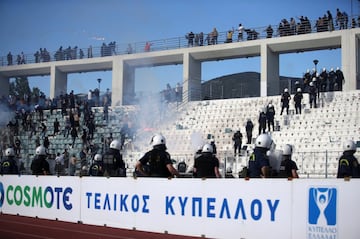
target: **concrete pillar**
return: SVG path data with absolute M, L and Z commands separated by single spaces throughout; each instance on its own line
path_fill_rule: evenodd
M 359 38 L 360 36 L 355 34 L 355 29 L 351 29 L 353 30 L 345 31 L 341 36 L 341 48 L 342 66 L 341 70 L 343 71 L 345 82 L 343 86 L 343 91 L 355 90 L 360 86 L 356 83 L 360 81 L 359 77 L 360 59 Z
M 196 60 L 192 57 L 190 53 L 185 53 L 183 57 L 183 93 L 182 91 L 183 97 L 183 102 L 185 102 L 201 100 L 201 62 Z
M 279 86 L 280 86 L 279 69 L 279 53 L 272 52 L 271 50 L 266 43 L 262 43 L 261 46 L 261 54 L 260 52 L 261 60 L 261 65 L 260 88 L 260 96 L 267 96 L 278 95 L 280 91 Z
M 6 98 L 9 94 L 10 83 L 9 82 L 9 78 L 4 76 L 0 75 L 0 97 L 5 96 Z
M 112 106 L 118 106 L 123 105 L 123 82 L 124 76 L 123 72 L 124 64 L 123 60 L 120 58 L 114 58 L 113 62 L 112 71 L 112 97 Z
M 67 73 L 60 71 L 55 65 L 51 65 L 50 76 L 50 98 L 52 99 L 58 96 L 62 93 L 67 93 Z
M 123 105 L 125 105 L 134 104 L 135 96 L 135 67 L 129 66 L 125 61 L 123 64 Z

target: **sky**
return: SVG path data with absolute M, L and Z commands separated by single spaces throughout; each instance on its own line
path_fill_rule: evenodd
M 24 52 L 26 54 L 33 54 L 38 50 L 45 47 L 51 52 L 55 52 L 60 46 L 85 48 L 90 45 L 94 47 L 114 41 L 121 44 L 164 39 L 184 36 L 188 31 L 208 33 L 215 27 L 221 32 L 237 27 L 240 22 L 247 28 L 255 28 L 276 25 L 285 18 L 305 16 L 314 21 L 325 14 L 328 9 L 335 18 L 337 7 L 349 15 L 359 15 L 360 4 L 358 0 L 270 0 L 228 0 L 218 1 L 196 0 L 47 0 L 0 0 L 0 57 L 6 56 L 9 51 L 14 55 Z M 314 68 L 313 59 L 319 59 L 318 67 L 332 68 L 341 67 L 341 57 L 340 50 L 322 51 L 288 54 L 280 56 L 280 75 L 296 77 L 301 77 L 306 70 Z M 182 83 L 182 66 L 166 66 L 164 67 L 143 68 L 136 71 L 136 91 L 150 91 L 155 92 L 166 87 L 167 82 L 174 87 L 178 83 Z M 224 75 L 250 71 L 260 72 L 260 60 L 258 56 L 252 58 L 202 63 L 202 80 L 206 81 Z M 111 72 L 96 72 L 94 73 L 72 74 L 68 75 L 68 90 L 72 90 L 76 93 L 85 93 L 98 87 L 97 79 L 102 78 L 100 90 L 111 89 Z M 49 96 L 50 76 L 29 77 L 30 87 L 39 87 L 45 94 Z

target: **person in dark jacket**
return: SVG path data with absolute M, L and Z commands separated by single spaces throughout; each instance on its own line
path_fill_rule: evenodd
M 6 158 L 1 162 L 0 169 L 0 173 L 3 174 L 18 174 L 19 172 L 17 163 L 15 159 L 15 152 L 13 148 L 7 148 L 5 151 L 5 156 Z
M 213 147 L 209 144 L 205 144 L 202 149 L 202 155 L 195 159 L 194 163 L 193 172 L 194 177 L 199 178 L 220 178 L 221 176 L 219 172 L 219 161 L 217 157 L 213 154 Z
M 35 157 L 32 162 L 31 165 L 32 174 L 35 175 L 49 175 L 50 173 L 49 163 L 48 163 L 46 159 L 47 157 L 46 149 L 44 146 L 40 146 L 36 148 L 36 153 Z
M 111 177 L 126 177 L 126 170 L 124 161 L 120 152 L 121 148 L 121 142 L 118 140 L 113 140 L 110 144 L 108 151 L 103 155 L 104 176 Z
M 152 138 L 150 144 L 152 145 L 153 149 L 147 152 L 144 156 L 140 158 L 136 165 L 136 171 L 139 177 L 140 176 L 159 177 L 163 177 L 167 178 L 175 176 L 179 176 L 178 172 L 173 166 L 170 154 L 165 150 L 167 149 L 166 144 L 166 140 L 164 136 L 160 134 L 155 134 Z
M 359 164 L 357 159 L 354 155 L 356 151 L 356 145 L 354 141 L 350 140 L 347 140 L 343 145 L 343 149 L 344 149 L 343 153 L 339 159 L 338 167 L 337 178 L 343 178 L 348 177 L 359 178 L 360 176 L 360 169 Z

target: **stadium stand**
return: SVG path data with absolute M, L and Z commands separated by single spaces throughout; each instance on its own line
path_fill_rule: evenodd
M 260 111 L 271 101 L 277 110 L 275 121 L 278 129 L 270 133 L 279 151 L 285 143 L 293 144 L 295 148 L 293 157 L 299 168 L 299 174 L 301 178 L 313 177 L 328 178 L 336 178 L 337 166 L 337 160 L 342 150 L 342 142 L 349 139 L 359 142 L 360 126 L 359 108 L 360 90 L 344 92 L 329 92 L 321 93 L 320 97 L 324 103 L 317 108 L 310 108 L 308 102 L 308 94 L 304 94 L 303 111 L 302 115 L 296 115 L 291 104 L 289 115 L 279 115 L 280 96 L 229 99 L 202 101 L 194 101 L 179 105 L 172 103 L 167 107 L 167 113 L 163 118 L 155 119 L 161 127 L 155 128 L 140 123 L 133 140 L 124 140 L 125 144 L 122 152 L 128 169 L 128 175 L 132 175 L 136 161 L 150 148 L 149 139 L 154 132 L 161 132 L 167 139 L 167 147 L 175 163 L 184 160 L 191 172 L 194 154 L 200 144 L 210 141 L 210 138 L 214 138 L 218 149 L 218 157 L 221 161 L 220 167 L 223 174 L 226 168 L 231 168 L 235 178 L 246 164 L 248 153 L 252 150 L 252 145 L 246 145 L 243 138 L 243 145 L 246 146 L 241 155 L 234 157 L 232 137 L 233 133 L 239 129 L 245 134 L 245 123 L 249 117 L 254 123 L 253 138 L 257 137 L 258 129 L 257 119 Z M 121 130 L 125 116 L 135 116 L 141 114 L 139 106 L 119 106 L 110 108 L 108 124 L 104 121 L 102 107 L 92 107 L 95 117 L 96 130 L 92 144 L 103 146 L 103 138 L 112 133 L 115 140 L 121 137 Z M 51 144 L 49 162 L 53 169 L 55 154 L 67 148 L 71 154 L 80 152 L 83 144 L 79 138 L 74 146 L 70 147 L 72 142 L 71 137 L 66 138 L 62 133 L 55 136 L 49 136 Z M 28 155 L 26 159 L 21 159 L 24 163 L 24 174 L 30 173 L 29 167 L 36 147 L 34 137 L 29 140 L 29 131 L 20 131 L 20 139 L 22 143 L 22 155 Z M 61 115 L 61 110 L 57 110 L 51 115 L 47 109 L 44 113 L 47 120 L 45 121 L 49 132 L 53 131 L 53 123 L 56 117 L 62 126 L 66 125 L 64 119 Z M 88 157 L 88 163 L 91 164 L 91 157 Z M 78 175 L 80 168 L 78 164 Z

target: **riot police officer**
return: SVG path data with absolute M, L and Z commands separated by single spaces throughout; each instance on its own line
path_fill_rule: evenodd
M 94 161 L 91 165 L 89 169 L 89 176 L 103 176 L 104 173 L 103 168 L 103 164 L 102 155 L 100 154 L 95 154 L 94 159 Z
M 288 144 L 286 144 L 283 149 L 282 154 L 283 158 L 281 162 L 278 177 L 283 178 L 299 178 L 298 174 L 297 173 L 298 168 L 296 164 L 291 158 L 293 150 L 293 149 L 292 145 Z
M 343 178 L 348 177 L 359 178 L 360 176 L 360 169 L 359 164 L 357 159 L 354 155 L 356 151 L 356 145 L 353 140 L 349 140 L 345 142 L 344 141 L 343 147 L 344 151 L 339 160 L 338 167 L 337 178 Z
M 0 173 L 3 174 L 18 174 L 19 172 L 16 160 L 15 159 L 15 152 L 13 148 L 7 148 L 5 151 L 5 155 L 6 157 L 2 162 L 0 166 Z
M 147 152 L 144 156 L 140 158 L 136 165 L 136 171 L 139 176 L 162 177 L 173 177 L 174 175 L 179 176 L 178 171 L 173 167 L 170 154 L 166 150 L 166 140 L 164 136 L 160 134 L 155 134 L 152 138 L 150 142 L 153 148 L 153 149 Z
M 31 168 L 33 176 L 34 175 L 49 175 L 50 173 L 49 164 L 46 159 L 47 157 L 46 149 L 44 146 L 40 146 L 36 148 L 35 154 L 36 154 L 31 164 Z
M 211 144 L 205 144 L 202 149 L 202 155 L 195 159 L 194 164 L 193 171 L 194 177 L 199 178 L 220 178 L 221 176 L 219 172 L 219 159 L 213 153 L 213 148 Z
M 120 152 L 121 148 L 121 142 L 118 140 L 113 140 L 110 144 L 108 151 L 104 154 L 103 159 L 104 176 L 111 177 L 126 177 L 126 173 L 125 164 L 123 160 L 122 156 Z
M 260 134 L 256 139 L 255 141 L 255 145 L 254 152 L 250 155 L 249 160 L 248 176 L 251 178 L 265 178 L 269 177 L 269 171 L 270 165 L 269 158 L 267 154 L 267 153 L 270 149 L 273 143 L 272 139 L 271 138 L 268 134 Z

